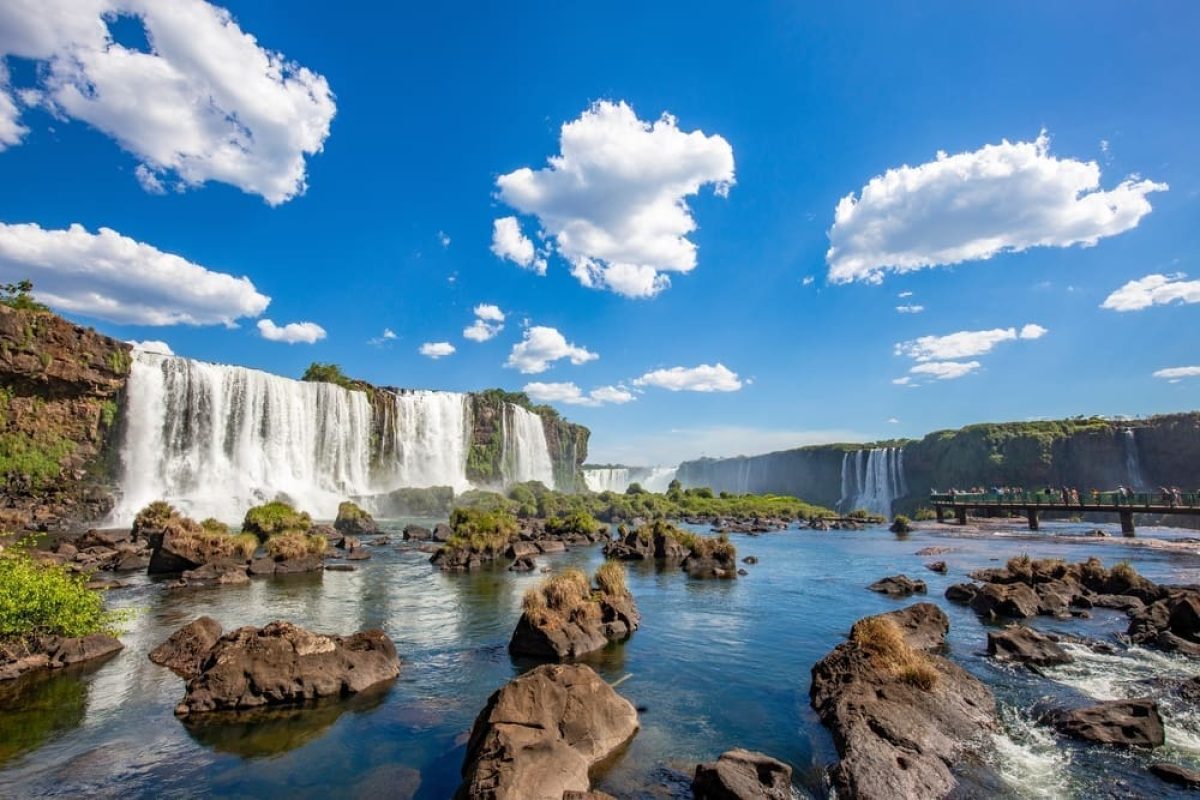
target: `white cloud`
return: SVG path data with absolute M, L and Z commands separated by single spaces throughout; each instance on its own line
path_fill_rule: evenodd
M 421 345 L 419 349 L 420 354 L 435 360 L 447 356 L 451 355 L 456 352 L 456 348 L 448 342 L 426 342 Z
M 903 299 L 911 297 L 914 293 L 911 291 L 903 291 L 897 294 L 897 298 Z
M 452 241 L 451 237 L 443 231 L 439 230 L 437 234 L 437 238 L 442 247 L 446 248 L 449 247 Z
M 143 164 L 138 164 L 134 171 L 136 180 L 147 193 L 161 195 L 166 193 L 166 189 L 159 177 L 155 172 Z
M 982 363 L 975 361 L 966 362 L 946 361 L 933 361 L 919 364 L 911 368 L 910 372 L 914 374 L 932 377 L 941 380 L 946 380 L 960 378 L 980 368 Z
M 1147 194 L 1168 189 L 1166 184 L 1131 177 L 1109 190 L 1100 190 L 1100 168 L 1096 163 L 1051 157 L 1048 136 L 1043 132 L 1035 141 L 987 145 L 975 151 L 949 155 L 939 152 L 935 161 L 892 169 L 871 179 L 857 198 L 852 192 L 837 204 L 827 257 L 830 282 L 881 281 L 887 270 L 901 273 L 929 267 L 986 259 L 1003 252 L 1017 252 L 1038 246 L 1095 245 L 1099 239 L 1132 230 L 1151 209 Z
M 1151 274 L 1139 279 L 1130 281 L 1110 294 L 1100 307 L 1121 312 L 1140 310 L 1156 305 L 1164 305 L 1176 302 L 1187 304 L 1200 303 L 1200 280 L 1185 281 L 1185 275 L 1177 273 L 1173 275 Z
M 303 322 L 289 323 L 283 326 L 279 326 L 269 319 L 263 319 L 256 323 L 261 336 L 267 340 L 291 344 L 300 343 L 312 344 L 327 337 L 326 332 L 321 326 L 311 322 Z
M 212 180 L 230 184 L 277 205 L 305 191 L 306 157 L 321 151 L 337 107 L 325 77 L 260 46 L 255 37 L 241 30 L 228 11 L 200 0 L 7 0 L 0 4 L 0 56 L 14 56 L 38 61 L 38 93 L 24 93 L 58 116 L 81 120 L 109 135 L 141 162 L 137 180 L 151 191 L 162 190 L 161 177 L 173 175 L 186 187 Z M 106 21 L 117 15 L 138 17 L 144 25 L 150 52 L 128 49 L 113 40 Z M 24 130 L 18 128 L 6 76 L 0 73 L 0 146 L 16 144 Z
M 76 223 L 65 230 L 46 230 L 35 224 L 0 224 L 0 276 L 8 280 L 32 279 L 38 299 L 59 310 L 124 324 L 157 325 L 190 324 L 196 325 L 221 324 L 233 327 L 237 318 L 258 316 L 265 310 L 271 299 L 257 291 L 249 279 L 214 271 L 102 227 L 94 235 Z
M 397 334 L 389 328 L 385 328 L 379 336 L 368 340 L 368 344 L 379 346 L 398 338 Z
M 803 286 L 807 286 L 812 285 L 815 281 L 815 277 L 810 275 L 804 277 L 801 282 Z
M 538 402 L 556 402 L 573 405 L 596 406 L 607 404 L 623 404 L 635 400 L 635 395 L 627 390 L 617 386 L 603 386 L 584 394 L 580 388 L 572 382 L 552 383 L 531 382 L 524 386 L 523 390 L 532 399 Z
M 1185 367 L 1177 367 L 1161 369 L 1154 372 L 1153 377 L 1170 380 L 1172 382 L 1176 382 L 1183 378 L 1196 377 L 1200 377 L 1200 366 L 1189 366 Z
M 648 372 L 633 381 L 634 385 L 640 387 L 652 386 L 673 391 L 718 392 L 730 392 L 740 390 L 742 383 L 737 374 L 720 363 L 713 365 L 702 364 L 692 368 L 676 367 Z
M 892 384 L 905 386 L 910 384 L 912 380 L 910 376 L 901 376 L 903 377 L 896 378 L 892 380 Z
M 600 101 L 561 128 L 559 155 L 552 156 L 544 169 L 521 168 L 496 179 L 500 199 L 523 214 L 535 215 L 560 255 L 570 263 L 572 274 L 587 287 L 610 290 L 629 297 L 650 297 L 669 286 L 669 272 L 687 273 L 696 266 L 696 245 L 686 237 L 697 228 L 686 199 L 711 183 L 717 196 L 725 196 L 735 180 L 732 146 L 721 136 L 682 131 L 669 113 L 652 122 L 640 121 L 628 103 Z
M 492 339 L 502 331 L 504 326 L 505 314 L 499 307 L 493 304 L 481 304 L 474 307 L 475 321 L 463 330 L 464 337 L 477 342 L 483 342 Z
M 917 314 L 922 313 L 926 308 L 922 305 L 917 305 L 902 305 L 896 306 L 896 311 L 903 314 Z
M 496 256 L 513 261 L 523 268 L 533 271 L 540 275 L 545 275 L 547 267 L 546 259 L 538 254 L 532 241 L 522 233 L 520 224 L 515 216 L 495 219 L 493 226 L 493 237 L 491 249 Z
M 131 345 L 135 351 L 140 351 L 164 355 L 175 355 L 172 349 L 166 342 L 159 340 L 148 340 L 140 341 L 130 340 L 126 342 Z
M 983 355 L 991 351 L 997 344 L 1018 339 L 1036 339 L 1048 333 L 1045 328 L 1031 323 L 1022 327 L 1019 333 L 1014 327 L 975 331 L 962 331 L 942 336 L 926 336 L 895 344 L 895 354 L 909 357 L 919 362 L 959 359 L 969 357 Z
M 885 421 L 889 424 L 897 424 L 901 421 L 896 417 L 892 417 Z
M 543 372 L 551 366 L 552 362 L 566 358 L 576 366 L 598 358 L 597 354 L 567 342 L 563 335 L 555 328 L 543 326 L 531 326 L 526 329 L 522 341 L 514 345 L 505 366 L 518 369 L 522 374 L 537 374 Z

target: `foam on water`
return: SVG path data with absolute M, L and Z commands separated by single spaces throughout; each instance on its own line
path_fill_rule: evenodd
M 1056 798 L 1066 796 L 1069 786 L 1070 752 L 1059 747 L 1052 732 L 1031 722 L 1029 715 L 1009 706 L 1001 706 L 999 715 L 1003 730 L 993 736 L 995 762 L 993 765 L 1002 778 L 1022 797 L 1035 798 Z

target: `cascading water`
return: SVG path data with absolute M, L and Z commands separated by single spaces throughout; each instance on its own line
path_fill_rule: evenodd
M 503 432 L 502 475 L 506 484 L 538 480 L 551 489 L 555 486 L 553 463 L 550 458 L 543 421 L 540 416 L 522 407 L 509 404 L 503 418 Z
M 893 500 L 908 494 L 903 465 L 903 448 L 890 448 L 857 449 L 844 453 L 841 469 L 841 498 L 838 503 L 838 511 L 847 512 L 859 508 L 890 518 Z
M 465 470 L 471 439 L 470 396 L 451 392 L 378 390 L 373 403 L 368 394 L 327 383 L 297 381 L 246 368 L 206 363 L 134 350 L 124 416 L 124 478 L 113 522 L 126 523 L 149 502 L 163 498 L 195 518 L 210 516 L 236 523 L 250 506 L 284 496 L 318 518 L 334 517 L 339 502 L 351 497 L 365 498 L 404 487 L 452 486 L 457 492 L 470 487 Z M 505 416 L 504 458 L 506 482 L 537 479 L 553 485 L 553 469 L 540 416 L 510 405 Z
M 585 467 L 583 471 L 588 490 L 599 493 L 606 491 L 624 493 L 630 484 L 637 483 L 644 489 L 651 492 L 662 493 L 666 492 L 671 481 L 675 479 L 677 472 L 677 467 Z
M 1131 428 L 1125 428 L 1123 437 L 1125 454 L 1125 462 L 1128 481 L 1131 489 L 1142 491 L 1151 487 L 1146 479 L 1141 468 L 1135 429 Z

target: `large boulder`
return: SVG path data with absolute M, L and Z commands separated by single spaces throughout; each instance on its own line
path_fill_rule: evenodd
M 1164 744 L 1165 738 L 1162 720 L 1156 703 L 1149 699 L 1135 699 L 1103 702 L 1093 706 L 1071 710 L 1060 710 L 1052 712 L 1048 715 L 1050 723 L 1060 732 L 1073 738 L 1096 743 L 1124 747 L 1154 748 Z
M 1159 762 L 1150 765 L 1149 769 L 1151 773 L 1168 783 L 1194 790 L 1200 789 L 1200 771 L 1165 762 Z
M 378 526 L 372 516 L 353 502 L 346 501 L 339 504 L 338 512 L 333 527 L 342 534 L 355 536 L 378 533 Z
M 103 634 L 92 634 L 83 637 L 37 636 L 26 639 L 0 643 L 0 681 L 15 679 L 28 672 L 43 669 L 59 669 L 76 664 L 108 657 L 123 649 L 123 644 L 114 637 Z
M 953 602 L 964 603 L 970 603 L 978 592 L 980 587 L 972 583 L 961 583 L 951 585 L 945 590 L 944 595 L 947 599 Z
M 694 800 L 791 800 L 791 767 L 764 754 L 738 748 L 722 754 L 717 761 L 698 765 L 692 785 Z
M 433 538 L 433 533 L 429 528 L 414 524 L 407 524 L 403 530 L 402 538 L 407 541 L 427 541 Z
M 1200 593 L 1189 589 L 1171 591 L 1166 597 L 1139 608 L 1129 611 L 1131 619 L 1127 634 L 1132 642 L 1139 644 L 1154 644 L 1163 649 L 1181 652 L 1190 655 L 1200 655 Z
M 154 663 L 167 667 L 187 681 L 199 674 L 203 663 L 209 652 L 219 639 L 222 633 L 222 625 L 210 617 L 203 616 L 179 629 L 166 640 L 149 653 L 149 659 Z
M 567 792 L 590 792 L 589 769 L 616 752 L 634 736 L 638 730 L 637 711 L 589 667 L 582 665 L 547 664 L 533 669 L 493 693 L 473 725 L 462 770 L 463 782 L 456 795 L 457 800 L 562 800 Z
M 831 779 L 839 796 L 878 800 L 944 797 L 957 787 L 961 778 L 949 766 L 961 762 L 965 753 L 997 729 L 995 701 L 989 689 L 965 670 L 934 652 L 942 648 L 950 624 L 944 612 L 931 603 L 919 603 L 904 609 L 857 622 L 850 640 L 839 645 L 812 668 L 811 700 L 815 711 L 832 734 L 841 760 L 831 769 Z M 888 637 L 871 638 L 869 632 L 891 632 Z
M 1012 625 L 999 632 L 988 632 L 987 653 L 999 660 L 1005 660 L 1040 666 L 1049 666 L 1070 663 L 1074 660 L 1057 642 L 1042 633 L 1021 625 Z
M 971 607 L 981 616 L 987 619 L 1008 618 L 1026 618 L 1036 616 L 1039 609 L 1039 598 L 1031 587 L 1022 583 L 1003 584 L 989 583 L 981 587 L 970 601 Z
M 346 637 L 316 634 L 288 622 L 277 621 L 260 628 L 246 626 L 225 634 L 212 647 L 195 677 L 188 682 L 185 696 L 176 709 L 177 715 L 258 708 L 269 705 L 293 705 L 323 697 L 354 694 L 399 675 L 399 662 L 393 642 L 385 633 L 376 629 L 359 632 Z
M 625 587 L 623 567 L 616 562 L 606 562 L 597 573 L 598 588 L 592 589 L 585 574 L 577 570 L 568 570 L 551 577 L 525 596 L 523 612 L 509 643 L 510 653 L 534 658 L 560 660 L 576 658 L 602 648 L 610 641 L 623 640 L 633 633 L 640 625 L 640 616 L 632 596 Z
M 892 597 L 908 597 L 915 593 L 925 594 L 928 590 L 925 582 L 918 579 L 914 580 L 909 578 L 904 574 L 882 578 L 867 587 L 872 591 L 887 594 Z

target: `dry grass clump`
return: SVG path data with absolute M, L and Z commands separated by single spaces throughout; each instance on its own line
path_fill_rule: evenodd
M 523 599 L 523 611 L 532 623 L 541 626 L 553 626 L 573 622 L 582 626 L 597 623 L 602 615 L 600 596 L 628 597 L 624 568 L 616 562 L 607 562 L 596 572 L 595 581 L 599 588 L 594 590 L 584 572 L 573 568 L 549 577 L 538 586 L 527 591 Z
M 1109 574 L 1113 578 L 1128 584 L 1132 584 L 1138 581 L 1140 575 L 1132 565 L 1127 561 L 1123 560 L 1112 567 Z
M 545 597 L 547 606 L 554 610 L 568 610 L 590 596 L 590 587 L 587 577 L 580 569 L 568 569 L 547 579 L 542 585 L 542 591 Z
M 229 526 L 211 517 L 200 522 L 201 527 L 206 533 L 215 534 L 229 534 Z
M 296 531 L 286 533 L 272 536 L 266 541 L 266 552 L 272 557 L 278 560 L 290 560 L 323 553 L 328 544 L 324 536 L 304 534 Z
M 928 655 L 911 647 L 907 642 L 899 625 L 891 618 L 884 616 L 873 616 L 857 621 L 851 630 L 850 639 L 869 655 L 879 665 L 887 668 L 904 682 L 926 691 L 931 690 L 937 684 L 939 673 Z
M 1106 580 L 1108 576 L 1108 572 L 1103 565 L 1099 558 L 1092 556 L 1080 565 L 1080 574 L 1082 579 L 1087 583 L 1093 584 L 1102 582 Z
M 1006 567 L 1009 572 L 1015 576 L 1028 578 L 1032 576 L 1033 568 L 1033 562 L 1028 554 L 1022 554 L 1008 560 Z
M 609 596 L 621 598 L 629 596 L 629 592 L 626 580 L 626 572 L 624 566 L 616 561 L 607 561 L 600 566 L 595 575 L 595 581 L 601 593 Z
M 253 558 L 257 551 L 259 546 L 259 542 L 257 536 L 253 534 L 239 534 L 230 537 L 233 551 L 246 561 Z

